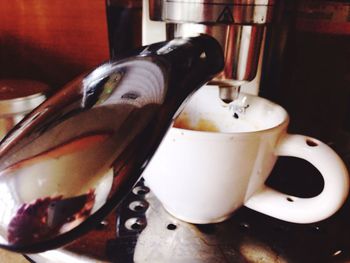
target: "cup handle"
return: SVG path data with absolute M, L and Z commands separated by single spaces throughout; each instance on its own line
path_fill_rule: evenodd
M 339 156 L 327 145 L 316 139 L 301 135 L 296 135 L 286 134 L 279 142 L 276 148 L 276 155 L 283 156 L 291 156 L 305 159 L 317 168 L 323 177 L 324 181 L 324 187 L 321 193 L 315 197 L 307 198 L 301 198 L 285 194 L 277 191 L 269 187 L 265 186 L 250 198 L 243 204 L 247 207 L 262 213 L 285 221 L 296 223 L 310 223 L 322 220 L 332 215 L 342 206 L 345 201 L 349 191 L 349 180 L 347 168 Z

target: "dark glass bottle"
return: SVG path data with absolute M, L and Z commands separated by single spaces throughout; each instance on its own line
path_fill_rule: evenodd
M 194 38 L 175 40 L 138 48 L 128 55 L 102 65 L 87 75 L 82 76 L 71 82 L 29 114 L 6 136 L 0 145 L 0 187 L 4 194 L 0 195 L 0 222 L 2 226 L 0 246 L 22 252 L 37 252 L 53 248 L 67 243 L 91 228 L 96 223 L 101 221 L 127 194 L 138 179 L 172 122 L 173 116 L 186 98 L 222 70 L 224 61 L 221 47 L 216 40 L 208 36 L 200 36 Z

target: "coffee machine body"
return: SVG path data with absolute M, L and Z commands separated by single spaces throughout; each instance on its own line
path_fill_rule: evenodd
M 178 0 L 174 1 L 134 0 L 106 0 L 107 8 L 110 54 L 112 59 L 128 50 L 138 47 L 179 37 L 189 37 L 201 34 L 209 34 L 218 40 L 223 49 L 225 57 L 225 68 L 211 83 L 220 86 L 220 99 L 231 101 L 238 95 L 241 88 L 248 93 L 258 94 L 260 84 L 266 28 L 273 20 L 274 11 L 277 1 L 273 0 L 228 0 L 222 1 L 214 0 L 206 1 L 202 0 L 192 1 Z
M 244 91 L 257 94 L 259 89 L 263 50 L 264 46 L 266 25 L 272 22 L 273 13 L 275 5 L 275 1 L 268 0 L 258 1 L 239 1 L 233 0 L 219 1 L 215 0 L 207 1 L 163 1 L 143 0 L 143 43 L 146 44 L 164 40 L 169 40 L 178 37 L 183 37 L 194 36 L 200 34 L 208 34 L 216 38 L 222 46 L 225 57 L 225 67 L 222 73 L 214 79 L 211 83 L 219 86 L 221 99 L 230 101 L 236 97 L 242 86 Z

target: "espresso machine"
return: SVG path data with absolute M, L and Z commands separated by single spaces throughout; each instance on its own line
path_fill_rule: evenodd
M 132 24 L 142 26 L 142 37 L 135 38 L 129 43 L 128 47 L 157 42 L 183 36 L 191 36 L 204 33 L 214 36 L 222 46 L 225 56 L 225 70 L 208 84 L 221 86 L 220 99 L 229 102 L 236 97 L 240 90 L 274 100 L 287 108 L 294 123 L 291 128 L 292 132 L 306 133 L 322 139 L 334 148 L 346 161 L 349 155 L 348 136 L 345 127 L 349 127 L 349 102 L 343 102 L 348 98 L 346 84 L 346 65 L 337 70 L 337 60 L 344 64 L 348 56 L 349 33 L 345 34 L 349 24 L 346 16 L 349 6 L 343 1 L 228 1 L 146 0 L 130 3 Z M 166 216 L 145 182 L 140 181 L 137 188 L 149 193 L 141 198 L 132 194 L 128 197 L 130 202 L 140 200 L 144 210 L 139 230 L 133 235 L 121 224 L 136 215 L 127 209 L 128 202 L 119 208 L 119 240 L 114 243 L 114 248 L 127 247 L 133 252 L 123 254 L 125 258 L 141 260 L 152 259 L 161 262 L 171 258 L 176 262 L 219 262 L 258 262 L 262 260 L 266 262 L 346 262 L 349 258 L 349 243 L 345 233 L 350 233 L 347 221 L 349 217 L 349 203 L 333 218 L 323 222 L 303 226 L 290 224 L 269 218 L 243 208 L 228 222 L 210 226 L 190 226 Z M 298 196 L 317 194 L 322 188 L 322 183 L 313 167 L 296 159 L 281 158 L 267 184 Z M 331 121 L 332 111 L 323 110 L 316 120 L 311 116 L 318 99 L 327 105 L 327 98 L 338 97 L 342 99 L 332 99 L 330 103 L 338 116 L 337 120 Z M 327 81 L 325 82 L 319 72 L 322 63 L 328 64 Z M 336 90 L 331 97 L 326 83 L 331 83 L 332 78 L 336 86 L 331 89 Z M 173 244 L 168 248 L 161 241 L 157 242 L 153 235 Z M 286 180 L 279 175 L 287 173 L 292 180 Z M 300 105 L 300 98 L 310 101 Z M 305 189 L 299 183 L 301 179 L 305 182 Z M 332 35 L 318 34 L 323 30 Z M 334 130 L 341 130 L 330 135 L 329 130 Z M 306 189 L 313 189 L 313 193 L 306 193 Z M 314 81 L 307 76 L 311 71 Z M 180 240 L 188 240 L 181 244 Z
M 260 75 L 257 76 L 259 63 L 264 45 L 264 40 L 266 25 L 272 22 L 275 1 L 271 0 L 261 1 L 217 1 L 149 1 L 149 9 L 144 7 L 144 17 L 147 17 L 147 11 L 149 10 L 149 19 L 152 21 L 160 21 L 164 22 L 166 38 L 168 40 L 178 37 L 183 37 L 194 36 L 200 34 L 207 34 L 212 36 L 219 41 L 224 51 L 225 60 L 225 64 L 223 72 L 210 82 L 219 86 L 219 95 L 222 100 L 229 102 L 235 99 L 242 86 L 254 80 L 256 86 L 253 92 L 257 93 Z M 147 40 L 147 34 L 152 35 L 152 32 L 147 30 L 147 24 L 148 20 L 144 18 L 145 24 L 145 37 Z M 144 1 L 145 6 L 148 1 Z
M 170 216 L 165 212 L 145 181 L 141 179 L 117 209 L 93 231 L 65 247 L 60 249 L 29 256 L 37 262 L 46 262 L 59 256 L 69 262 L 79 261 L 92 262 L 97 258 L 109 262 L 258 262 L 262 260 L 271 262 L 345 262 L 350 258 L 348 234 L 350 232 L 347 220 L 350 216 L 348 203 L 338 214 L 328 220 L 316 224 L 296 225 L 269 218 L 244 207 L 230 219 L 223 223 L 203 226 L 187 224 Z M 276 100 L 284 106 L 285 96 L 276 96 L 284 89 L 272 84 L 277 80 L 269 75 L 276 64 L 276 56 L 270 57 L 277 50 L 281 51 L 286 43 L 290 23 L 295 17 L 292 11 L 296 4 L 288 4 L 272 0 L 240 1 L 233 0 L 217 1 L 157 0 L 115 1 L 109 0 L 107 4 L 107 12 L 109 19 L 118 19 L 108 23 L 112 58 L 137 47 L 175 38 L 209 34 L 219 42 L 224 52 L 225 60 L 224 70 L 207 84 L 220 86 L 220 98 L 225 102 L 229 103 L 237 97 L 240 91 L 262 95 Z M 277 167 L 274 178 L 268 183 L 293 194 L 303 196 L 302 189 L 292 183 L 277 179 L 281 170 Z M 315 195 L 322 186 L 322 182 L 317 181 L 314 170 L 307 166 L 300 178 L 310 173 L 309 184 L 315 184 Z M 284 17 L 280 15 L 283 8 L 287 10 Z M 264 65 L 270 65 L 267 70 Z M 281 23 L 276 27 L 274 23 Z M 91 243 L 95 249 L 91 249 Z M 330 244 L 329 240 L 335 241 Z
M 220 98 L 228 102 L 234 100 L 243 85 L 245 91 L 256 94 L 259 88 L 266 26 L 272 22 L 274 9 L 276 5 L 274 0 L 254 1 L 178 1 L 116 1 L 111 0 L 107 5 L 107 12 L 110 19 L 108 24 L 111 53 L 112 58 L 127 50 L 139 46 L 176 38 L 195 36 L 201 34 L 207 34 L 213 36 L 221 44 L 225 57 L 225 66 L 223 72 L 210 82 L 220 87 Z M 127 31 L 120 27 L 127 23 L 130 25 Z M 119 24 L 114 20 L 119 17 Z

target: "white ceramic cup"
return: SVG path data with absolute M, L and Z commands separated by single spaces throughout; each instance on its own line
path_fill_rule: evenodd
M 287 134 L 289 118 L 287 113 L 281 106 L 260 97 L 246 94 L 241 94 L 231 107 L 224 106 L 218 95 L 218 88 L 213 86 L 205 86 L 194 95 L 176 120 L 175 125 L 181 127 L 185 125 L 187 129 L 171 127 L 143 174 L 147 183 L 169 213 L 182 220 L 199 224 L 220 222 L 228 218 L 237 209 L 243 205 L 257 211 L 282 220 L 298 223 L 311 223 L 329 217 L 341 207 L 347 197 L 349 186 L 347 169 L 341 159 L 330 147 L 318 140 L 307 136 Z M 279 156 L 293 156 L 307 160 L 319 170 L 324 180 L 324 188 L 320 194 L 311 198 L 300 198 L 288 195 L 268 187 L 264 184 Z

